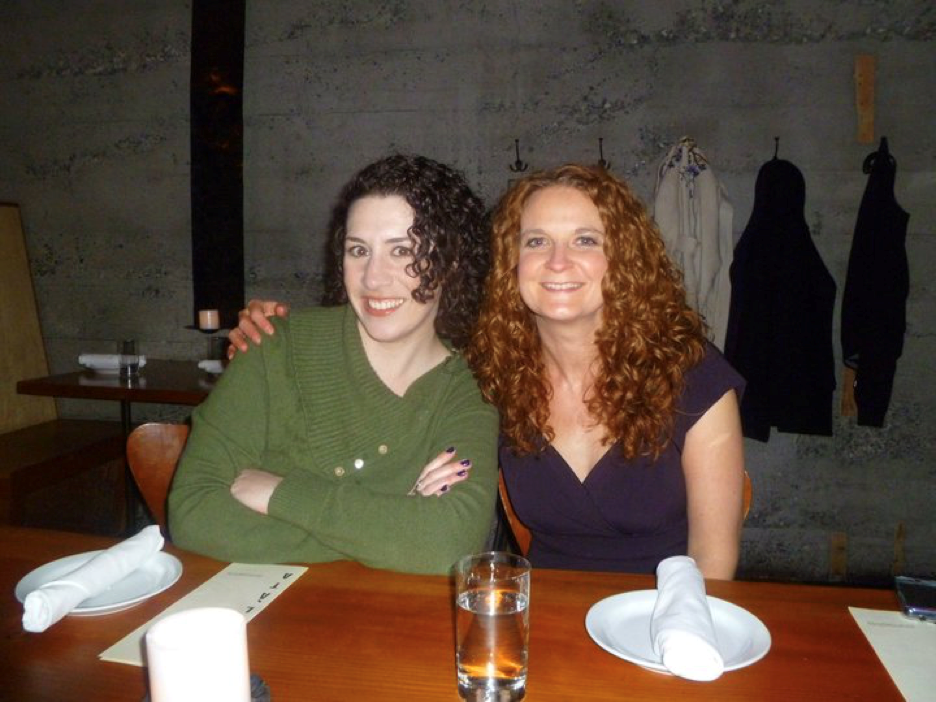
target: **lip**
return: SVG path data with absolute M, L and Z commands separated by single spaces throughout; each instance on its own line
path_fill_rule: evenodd
M 403 306 L 405 300 L 397 297 L 387 298 L 363 297 L 363 309 L 368 315 L 376 317 L 385 317 L 391 315 Z

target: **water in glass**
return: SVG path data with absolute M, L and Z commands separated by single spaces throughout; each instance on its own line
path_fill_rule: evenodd
M 459 693 L 464 700 L 499 702 L 522 699 L 525 693 L 528 647 L 528 595 L 514 590 L 478 588 L 459 593 L 457 601 L 457 665 Z

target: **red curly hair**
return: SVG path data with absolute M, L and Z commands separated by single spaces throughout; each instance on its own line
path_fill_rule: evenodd
M 599 369 L 586 406 L 595 423 L 605 429 L 604 443 L 617 442 L 625 460 L 642 455 L 659 456 L 669 442 L 686 371 L 701 361 L 705 351 L 704 327 L 699 315 L 688 306 L 681 274 L 667 256 L 661 236 L 643 205 L 626 184 L 601 168 L 568 164 L 550 171 L 532 174 L 511 185 L 495 210 L 492 225 L 492 267 L 486 280 L 485 294 L 477 327 L 465 354 L 474 371 L 484 396 L 501 411 L 501 430 L 512 449 L 521 454 L 539 451 L 556 436 L 549 422 L 552 389 L 546 373 L 541 343 L 534 318 L 520 296 L 517 277 L 521 212 L 533 192 L 552 186 L 573 187 L 587 194 L 598 209 L 605 231 L 603 250 L 609 264 L 602 282 L 602 327 L 594 335 Z

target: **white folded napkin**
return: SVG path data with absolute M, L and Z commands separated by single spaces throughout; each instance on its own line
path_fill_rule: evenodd
M 199 368 L 209 373 L 216 374 L 222 373 L 224 369 L 224 363 L 220 360 L 202 360 L 197 363 Z
M 64 617 L 83 601 L 100 594 L 144 563 L 163 547 L 164 540 L 156 524 L 145 528 L 135 535 L 96 555 L 75 570 L 54 581 L 45 584 L 26 595 L 24 602 L 23 627 L 26 631 L 41 632 Z
M 80 354 L 78 358 L 79 364 L 86 368 L 94 370 L 119 370 L 119 354 Z M 146 364 L 146 355 L 138 355 L 139 365 L 142 369 Z
M 696 681 L 710 681 L 718 678 L 724 671 L 724 663 L 720 653 L 705 591 L 704 580 L 694 560 L 687 556 L 674 556 L 661 561 L 657 568 L 658 596 L 651 619 L 651 635 L 654 651 L 661 656 L 663 664 L 674 675 Z

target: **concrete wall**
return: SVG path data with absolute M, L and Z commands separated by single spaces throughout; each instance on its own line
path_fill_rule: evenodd
M 606 159 L 646 197 L 652 193 L 655 166 L 667 148 L 683 135 L 694 136 L 729 190 L 739 235 L 750 213 L 755 175 L 780 136 L 780 155 L 799 165 L 808 183 L 807 218 L 817 245 L 841 292 L 855 217 L 865 182 L 860 163 L 873 147 L 856 143 L 854 56 L 877 56 L 876 136 L 886 135 L 898 162 L 897 198 L 911 215 L 908 242 L 912 285 L 908 308 L 909 329 L 886 428 L 869 430 L 839 417 L 832 439 L 775 434 L 769 443 L 745 446 L 756 499 L 745 530 L 742 572 L 747 577 L 816 579 L 841 577 L 829 544 L 845 534 L 847 575 L 851 580 L 883 579 L 891 572 L 898 524 L 906 536 L 895 556 L 905 572 L 936 573 L 934 395 L 936 239 L 936 8 L 928 1 L 651 2 L 390 0 L 248 1 L 245 95 L 245 233 L 248 293 L 314 303 L 320 291 L 322 235 L 336 190 L 355 169 L 390 150 L 417 151 L 457 165 L 490 201 L 510 179 L 515 137 L 532 169 L 571 160 L 596 161 L 601 137 Z M 186 329 L 191 303 L 188 167 L 188 73 L 190 2 L 163 0 L 72 2 L 61 0 L 6 0 L 0 33 L 0 199 L 21 204 L 46 342 L 54 371 L 73 370 L 79 351 L 109 351 L 117 338 L 138 337 L 144 352 L 156 357 L 199 358 L 204 340 Z M 62 412 L 85 415 L 114 413 L 108 403 L 66 402 Z M 180 408 L 148 408 L 137 416 L 178 416 Z

